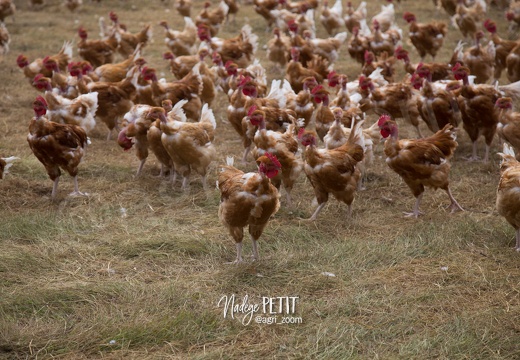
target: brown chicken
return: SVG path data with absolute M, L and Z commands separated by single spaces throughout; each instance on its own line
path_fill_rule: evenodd
M 289 82 L 294 91 L 299 93 L 303 88 L 303 79 L 310 77 L 314 77 L 318 83 L 322 83 L 324 78 L 326 78 L 329 72 L 329 66 L 328 61 L 320 57 L 316 57 L 313 61 L 309 62 L 305 68 L 299 61 L 299 50 L 295 48 L 291 48 L 291 61 L 287 64 L 285 77 Z
M 215 118 L 211 109 L 205 104 L 202 109 L 200 119 L 198 123 L 186 122 L 186 116 L 182 108 L 187 102 L 187 100 L 179 100 L 165 118 L 164 114 L 161 118 L 162 144 L 172 159 L 176 170 L 183 178 L 182 187 L 185 191 L 189 189 L 190 177 L 192 170 L 196 172 L 202 176 L 202 187 L 207 191 L 207 184 L 206 177 L 209 166 L 216 157 L 216 150 L 212 142 L 214 139 L 216 124 Z
M 126 30 L 126 28 L 120 24 L 119 19 L 116 13 L 110 12 L 109 16 L 113 23 L 113 27 L 112 32 L 119 41 L 118 46 L 116 50 L 121 55 L 123 59 L 126 59 L 135 52 L 138 46 L 145 47 L 152 36 L 152 29 L 150 24 L 145 25 L 141 31 L 135 34 L 132 33 Z
M 415 73 L 419 65 L 424 68 L 428 69 L 432 77 L 432 81 L 436 81 L 446 79 L 451 79 L 453 78 L 450 64 L 443 62 L 427 63 L 411 64 L 409 56 L 408 51 L 404 49 L 400 46 L 398 46 L 394 53 L 395 58 L 404 62 L 405 71 L 411 75 Z
M 191 17 L 191 13 L 192 1 L 190 0 L 176 0 L 174 7 L 177 11 L 182 17 Z
M 35 76 L 40 73 L 47 77 L 52 78 L 52 70 L 48 69 L 44 67 L 42 58 L 35 59 L 33 62 L 29 63 L 27 58 L 24 54 L 17 56 L 17 64 L 23 71 L 26 78 L 31 82 L 32 82 Z M 66 72 L 68 64 L 72 59 L 72 42 L 65 42 L 63 46 L 59 52 L 55 55 L 48 57 L 54 60 L 58 63 L 60 71 Z
M 9 45 L 11 41 L 10 35 L 4 23 L 0 23 L 0 55 L 6 55 L 9 51 Z
M 257 159 L 258 172 L 245 173 L 233 167 L 233 158 L 228 156 L 226 165 L 220 167 L 217 184 L 221 194 L 218 217 L 229 231 L 236 244 L 237 256 L 234 264 L 243 262 L 242 253 L 243 227 L 248 226 L 249 232 L 253 245 L 253 260 L 259 260 L 257 242 L 269 220 L 280 208 L 279 192 L 271 183 L 270 178 L 275 177 L 281 169 L 281 165 L 274 155 L 268 153 Z
M 502 71 L 507 67 L 506 62 L 507 57 L 516 46 L 520 45 L 520 41 L 516 40 L 507 40 L 503 39 L 497 34 L 497 30 L 496 23 L 488 18 L 484 23 L 484 26 L 491 35 L 491 39 L 494 44 L 495 48 L 494 78 L 494 82 L 498 82 L 501 76 Z
M 365 1 L 361 2 L 357 9 L 354 9 L 351 2 L 348 0 L 346 14 L 344 18 L 345 25 L 347 29 L 350 33 L 353 33 L 355 28 L 361 28 L 361 21 L 366 19 L 367 15 L 367 11 L 366 7 L 367 5 Z
M 267 24 L 266 31 L 267 33 L 274 23 L 276 19 L 271 10 L 275 10 L 278 6 L 279 3 L 278 0 L 253 0 L 255 12 L 264 18 Z
M 319 149 L 316 147 L 317 141 L 314 133 L 301 129 L 298 135 L 301 143 L 305 148 L 304 155 L 304 169 L 308 179 L 313 187 L 318 204 L 317 208 L 309 219 L 310 221 L 314 221 L 328 201 L 329 194 L 332 194 L 337 200 L 345 203 L 348 207 L 348 216 L 351 216 L 351 207 L 361 174 L 357 166 L 358 163 L 364 159 L 363 148 L 360 144 L 361 139 L 360 131 L 361 121 L 355 125 L 346 143 L 339 147 L 331 150 L 325 149 Z
M 284 133 L 277 131 L 267 129 L 266 125 L 267 113 L 256 106 L 253 106 L 248 109 L 247 119 L 252 125 L 258 128 L 254 136 L 254 143 L 256 147 L 252 152 L 254 158 L 258 158 L 268 152 L 276 156 L 281 165 L 281 175 L 271 178 L 272 183 L 278 190 L 282 184 L 286 192 L 287 200 L 287 206 L 292 206 L 291 196 L 291 192 L 295 182 L 303 169 L 301 158 L 297 155 L 299 149 L 295 131 L 297 131 L 296 124 L 293 122 Z M 273 121 L 273 119 L 268 120 Z
M 78 89 L 83 94 L 94 92 L 98 92 L 98 108 L 96 112 L 96 116 L 97 120 L 101 120 L 108 128 L 107 140 L 109 140 L 113 129 L 119 130 L 119 123 L 122 118 L 130 109 L 133 105 L 132 99 L 136 90 L 129 77 L 117 83 L 97 82 L 86 83 L 83 75 L 86 70 L 83 64 L 77 63 L 73 63 L 70 70 L 71 75 L 78 77 Z
M 329 35 L 332 36 L 336 34 L 341 31 L 345 25 L 345 22 L 342 18 L 342 0 L 336 0 L 333 6 L 329 8 L 328 5 L 328 0 L 324 0 L 323 5 L 320 16 L 320 21 Z
M 74 125 L 60 124 L 49 121 L 46 116 L 47 104 L 43 97 L 38 96 L 33 104 L 33 108 L 35 115 L 29 126 L 29 132 L 27 140 L 33 153 L 44 166 L 50 178 L 54 183 L 51 196 L 54 201 L 57 191 L 59 179 L 61 172 L 60 168 L 68 172 L 70 176 L 74 177 L 74 191 L 69 195 L 73 196 L 82 195 L 87 195 L 79 191 L 77 177 L 78 171 L 78 167 L 85 153 L 86 146 L 89 141 L 85 132 L 81 127 Z
M 0 180 L 4 178 L 4 176 L 8 174 L 9 173 L 9 169 L 13 164 L 14 161 L 19 159 L 18 157 L 10 156 L 12 157 L 4 158 L 0 158 Z
M 140 162 L 136 175 L 136 177 L 140 175 L 148 156 L 148 151 L 151 146 L 149 130 L 155 122 L 161 118 L 161 115 L 164 116 L 164 110 L 160 107 L 154 107 L 147 105 L 138 104 L 133 106 L 128 113 L 125 114 L 124 119 L 126 125 L 120 132 L 118 136 L 118 144 L 126 151 L 130 150 L 135 144 L 136 154 Z M 166 164 L 170 165 L 167 168 L 173 171 L 171 161 L 171 160 Z M 163 175 L 165 166 L 164 163 L 161 167 L 161 175 Z
M 134 60 L 140 57 L 140 44 L 136 49 L 134 53 L 125 60 L 119 63 L 113 64 L 105 64 L 98 67 L 94 70 L 94 74 L 96 75 L 98 79 L 97 81 L 112 82 L 117 82 L 121 81 L 126 78 L 129 71 L 134 65 Z
M 465 39 L 474 38 L 475 35 L 479 28 L 479 25 L 486 13 L 486 4 L 484 0 L 476 0 L 471 7 L 467 7 L 464 0 L 458 0 L 455 16 L 454 14 L 452 18 L 452 23 L 458 27 Z
M 475 35 L 475 45 L 464 52 L 463 57 L 463 64 L 469 68 L 471 74 L 475 76 L 475 83 L 479 84 L 488 82 L 488 80 L 493 78 L 494 74 L 495 54 L 495 45 L 491 40 L 485 48 L 480 45 L 480 40 L 484 37 L 484 33 L 482 31 L 478 31 Z
M 500 180 L 498 185 L 497 194 L 496 206 L 498 213 L 504 217 L 508 223 L 514 227 L 516 241 L 515 250 L 520 252 L 520 193 L 517 191 L 520 186 L 520 163 L 515 158 L 515 151 L 505 143 L 503 152 L 498 154 L 503 158 L 500 165 Z
M 520 113 L 513 111 L 513 100 L 509 97 L 500 97 L 494 105 L 500 110 L 499 117 L 499 123 L 497 126 L 497 133 L 499 137 L 510 144 L 516 152 L 518 157 L 520 158 Z
M 347 47 L 349 54 L 354 60 L 363 65 L 364 63 L 364 55 L 366 51 L 370 51 L 370 40 L 366 37 L 360 34 L 360 31 L 358 27 L 355 27 L 353 31 L 353 35 L 348 43 Z
M 217 35 L 223 23 L 227 16 L 229 11 L 229 7 L 224 0 L 222 0 L 215 9 L 210 9 L 211 3 L 205 1 L 203 10 L 198 14 L 195 20 L 195 24 L 196 24 L 198 28 L 200 24 L 205 24 L 210 32 L 212 38 Z
M 425 24 L 421 23 L 417 23 L 415 15 L 409 12 L 405 12 L 403 16 L 406 22 L 410 24 L 409 29 L 409 34 L 411 42 L 417 50 L 423 62 L 427 54 L 430 54 L 434 60 L 438 51 L 442 46 L 445 37 L 447 33 L 447 27 L 445 23 L 435 21 Z
M 404 214 L 408 217 L 413 217 L 417 218 L 420 214 L 419 208 L 425 187 L 439 188 L 447 192 L 451 202 L 450 206 L 451 212 L 464 211 L 453 196 L 449 187 L 449 178 L 450 165 L 448 161 L 452 156 L 457 146 L 455 128 L 449 124 L 430 137 L 416 140 L 399 140 L 397 124 L 387 115 L 382 115 L 378 122 L 382 137 L 386 139 L 384 146 L 384 152 L 387 157 L 386 162 L 391 169 L 397 173 L 410 188 L 416 200 L 413 212 Z
M 196 53 L 197 28 L 195 24 L 191 18 L 186 17 L 184 18 L 185 24 L 184 29 L 181 31 L 171 29 L 168 25 L 166 21 L 161 21 L 159 24 L 165 28 L 165 44 L 175 56 L 192 55 Z
M 101 65 L 113 62 L 114 58 L 114 54 L 117 48 L 117 44 L 110 40 L 88 40 L 88 34 L 85 28 L 81 27 L 78 30 L 78 34 L 80 38 L 77 44 L 78 48 L 78 55 L 83 59 L 91 63 L 95 67 L 101 66 Z
M 180 80 L 171 82 L 159 82 L 156 75 L 155 69 L 146 67 L 144 67 L 142 71 L 143 79 L 150 82 L 154 104 L 157 106 L 161 105 L 164 100 L 171 100 L 174 105 L 181 100 L 187 100 L 188 102 L 184 107 L 184 111 L 188 118 L 195 121 L 199 119 L 202 106 L 200 95 L 203 85 L 202 78 L 199 71 L 200 65 L 198 64 L 192 69 L 193 70 Z
M 284 68 L 288 61 L 288 54 L 289 56 L 291 46 L 289 37 L 281 33 L 280 29 L 276 27 L 273 31 L 274 37 L 270 39 L 267 43 L 267 56 L 268 60 L 272 62 L 279 68 Z
M 14 16 L 14 15 L 16 11 L 16 7 L 13 1 L 11 0 L 0 0 L 0 23 L 4 23 L 5 22 L 5 18 L 9 16 Z

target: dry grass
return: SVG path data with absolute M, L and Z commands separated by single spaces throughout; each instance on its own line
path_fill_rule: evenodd
M 461 159 L 470 152 L 470 143 L 462 130 L 451 174 L 453 194 L 467 211 L 452 216 L 443 208 L 449 203 L 445 193 L 427 191 L 421 208 L 427 214 L 417 220 L 403 219 L 401 211 L 411 209 L 414 200 L 406 186 L 384 163 L 379 147 L 375 165 L 370 169 L 367 190 L 357 195 L 352 219 L 345 218 L 345 206 L 331 200 L 315 224 L 297 220 L 311 215 L 312 189 L 303 176 L 294 190 L 294 209 L 283 207 L 271 222 L 260 242 L 261 262 L 236 266 L 223 264 L 235 257 L 235 247 L 217 217 L 218 191 L 203 192 L 198 177 L 194 177 L 189 194 L 157 178 L 158 166 L 152 155 L 139 179 L 132 178 L 139 162 L 132 153 L 123 153 L 114 142 L 105 142 L 105 126 L 96 127 L 87 156 L 80 170 L 80 189 L 91 194 L 86 198 L 67 198 L 73 182 L 63 175 L 57 202 L 49 201 L 52 184 L 25 141 L 35 93 L 16 66 L 15 57 L 22 52 L 32 59 L 57 51 L 65 40 L 75 39 L 75 29 L 82 23 L 96 38 L 98 17 L 114 9 L 133 32 L 146 23 L 154 23 L 154 42 L 145 49 L 146 60 L 166 74 L 168 70 L 160 56 L 165 49 L 158 21 L 166 17 L 172 25 L 182 23 L 175 12 L 164 13 L 162 2 L 116 1 L 94 5 L 87 1 L 80 13 L 71 15 L 55 1 L 49 0 L 42 11 L 30 11 L 23 2 L 15 20 L 6 20 L 12 37 L 11 52 L 1 60 L 0 81 L 4 90 L 0 100 L 0 155 L 21 157 L 0 187 L 0 358 L 126 359 L 163 358 L 225 359 L 288 358 L 327 359 L 362 358 L 424 358 L 511 359 L 520 357 L 518 343 L 520 307 L 518 254 L 511 250 L 513 231 L 494 209 L 496 185 L 498 181 L 498 160 L 493 156 L 490 164 L 468 163 Z M 233 294 L 240 299 L 246 294 L 256 302 L 263 296 L 300 296 L 296 315 L 303 317 L 302 325 L 242 325 L 238 320 L 224 319 L 217 303 L 222 296 Z M 222 161 L 228 153 L 240 157 L 241 145 L 225 119 L 226 98 L 221 95 L 213 108 L 218 118 L 217 150 Z M 228 25 L 220 35 L 230 38 L 247 18 L 260 38 L 259 58 L 265 60 L 266 27 L 250 6 L 243 6 L 237 25 Z M 405 1 L 397 11 L 399 19 L 404 9 L 415 11 L 419 20 L 448 17 L 434 12 L 431 0 L 418 2 Z M 345 48 L 336 68 L 354 78 L 360 67 L 348 58 Z M 460 35 L 452 27 L 440 58 L 447 60 Z M 263 60 L 271 79 L 282 76 Z M 503 16 L 494 8 L 489 15 L 496 20 Z M 373 15 L 380 5 L 372 2 L 368 14 Z M 413 129 L 403 128 L 404 136 L 414 136 Z M 250 241 L 245 242 L 246 255 L 251 252 Z M 326 271 L 337 275 L 331 278 L 320 274 Z M 202 1 L 196 1 L 196 11 L 202 7 Z M 507 24 L 499 22 L 502 34 Z

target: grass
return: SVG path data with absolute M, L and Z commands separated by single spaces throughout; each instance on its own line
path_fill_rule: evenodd
M 303 175 L 293 189 L 294 208 L 283 207 L 269 224 L 260 241 L 261 261 L 237 266 L 225 264 L 235 258 L 235 245 L 217 217 L 219 194 L 214 190 L 203 192 L 198 175 L 192 179 L 191 190 L 187 193 L 156 177 L 160 168 L 151 154 L 141 178 L 133 178 L 138 162 L 133 153 L 123 153 L 113 141 L 105 142 L 106 130 L 100 123 L 91 136 L 92 142 L 79 173 L 80 189 L 91 194 L 84 198 L 68 198 L 73 182 L 67 175 L 62 177 L 57 201 L 50 202 L 52 183 L 26 144 L 27 127 L 32 115 L 31 104 L 36 94 L 16 66 L 15 59 L 22 52 L 32 59 L 56 52 L 65 40 L 76 39 L 75 29 L 83 24 L 96 39 L 98 17 L 114 10 L 134 33 L 146 23 L 153 23 L 154 41 L 144 49 L 144 58 L 167 76 L 168 70 L 160 55 L 165 49 L 162 29 L 155 23 L 166 17 L 171 25 L 182 23 L 171 3 L 127 1 L 86 3 L 78 13 L 71 14 L 56 1 L 48 0 L 45 8 L 36 12 L 19 3 L 15 21 L 6 20 L 12 37 L 11 52 L 1 59 L 0 81 L 5 90 L 0 99 L 0 155 L 20 157 L 0 186 L 0 358 L 119 359 L 229 359 L 284 358 L 313 359 L 377 358 L 384 359 L 511 359 L 520 357 L 518 343 L 520 307 L 518 254 L 511 250 L 515 231 L 494 211 L 499 160 L 493 155 L 489 164 L 464 162 L 472 147 L 463 129 L 459 133 L 459 147 L 452 162 L 451 183 L 453 194 L 467 211 L 453 215 L 446 212 L 447 194 L 426 190 L 421 207 L 425 215 L 416 220 L 402 218 L 401 212 L 412 208 L 414 200 L 406 185 L 385 165 L 380 145 L 364 191 L 356 195 L 351 219 L 346 217 L 346 207 L 332 199 L 314 223 L 298 220 L 311 215 L 313 191 Z M 295 316 L 302 317 L 302 324 L 269 325 L 252 323 L 243 327 L 240 318 L 224 318 L 218 299 L 234 294 L 240 301 L 247 294 L 251 303 L 261 303 L 262 297 L 299 296 Z M 213 107 L 219 127 L 215 142 L 221 163 L 227 155 L 241 156 L 241 145 L 226 120 L 227 97 L 220 94 Z M 232 37 L 247 18 L 260 38 L 258 54 L 271 79 L 283 77 L 265 60 L 266 26 L 249 5 L 243 5 L 236 25 L 227 25 L 219 36 Z M 430 1 L 407 2 L 397 9 L 398 24 L 408 31 L 400 16 L 405 10 L 414 11 L 420 22 L 435 18 L 448 22 L 447 15 L 435 12 Z M 452 27 L 438 60 L 447 60 L 461 35 Z M 334 68 L 355 78 L 360 68 L 344 54 Z M 401 122 L 403 137 L 416 135 L 413 129 Z M 380 3 L 369 3 L 369 17 L 376 13 Z M 212 185 L 217 177 L 215 163 L 207 182 Z M 490 18 L 502 19 L 501 12 L 491 7 Z M 244 241 L 244 254 L 251 254 L 250 240 Z M 506 23 L 499 21 L 499 34 L 505 34 Z M 195 1 L 195 14 L 202 8 L 202 1 Z M 317 23 L 318 35 L 324 36 L 323 28 Z M 500 149 L 496 141 L 492 154 Z M 399 79 L 404 73 L 398 64 Z

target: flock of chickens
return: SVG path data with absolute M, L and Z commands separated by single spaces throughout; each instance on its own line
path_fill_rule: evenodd
M 455 48 L 449 63 L 435 62 L 435 57 L 442 45 L 449 26 L 441 22 L 419 23 L 413 13 L 403 12 L 403 18 L 409 25 L 409 38 L 421 58 L 421 64 L 412 64 L 403 44 L 403 32 L 396 24 L 394 4 L 388 4 L 368 22 L 365 1 L 356 8 L 348 1 L 344 14 L 342 0 L 337 0 L 330 8 L 327 1 L 252 0 L 252 4 L 239 4 L 233 0 L 223 0 L 217 6 L 207 2 L 197 16 L 191 18 L 191 0 L 176 0 L 175 7 L 184 18 L 184 29 L 174 30 L 163 20 L 159 25 L 164 28 L 167 51 L 163 55 L 177 81 L 158 80 L 156 72 L 141 55 L 151 37 L 151 26 L 147 25 L 138 33 L 131 33 L 114 12 L 109 13 L 110 25 L 100 18 L 101 39 L 91 39 L 84 26 L 78 29 L 77 51 L 81 60 L 73 60 L 73 44 L 67 41 L 58 54 L 30 61 L 21 53 L 16 62 L 34 88 L 43 93 L 33 103 L 34 117 L 29 126 L 28 143 L 54 183 L 52 197 L 56 197 L 61 168 L 74 177 L 74 195 L 81 195 L 77 181 L 78 167 L 86 151 L 90 133 L 98 121 L 107 125 L 109 140 L 114 129 L 118 131 L 117 142 L 125 151 L 135 147 L 140 163 L 136 175 L 140 174 L 151 150 L 161 164 L 161 176 L 169 175 L 173 183 L 181 176 L 183 189 L 188 189 L 192 172 L 201 174 L 204 190 L 209 166 L 218 157 L 213 143 L 217 125 L 211 106 L 220 92 L 228 98 L 227 121 L 242 140 L 244 151 L 241 161 L 256 160 L 258 171 L 245 173 L 234 167 L 232 156 L 219 169 L 217 185 L 221 193 L 219 216 L 238 246 L 236 262 L 242 262 L 243 227 L 248 226 L 253 245 L 253 258 L 258 259 L 257 241 L 270 218 L 280 207 L 280 187 L 285 189 L 287 206 L 292 206 L 291 189 L 303 171 L 314 189 L 318 207 L 308 220 L 315 220 L 331 195 L 348 206 L 349 214 L 356 191 L 362 189 L 366 170 L 374 160 L 373 147 L 383 139 L 386 162 L 408 185 L 417 201 L 409 216 L 418 217 L 420 203 L 425 187 L 444 190 L 450 199 L 452 211 L 463 211 L 449 188 L 450 160 L 457 148 L 456 129 L 461 123 L 474 145 L 470 160 L 478 160 L 477 140 L 484 135 L 486 145 L 484 161 L 488 161 L 490 146 L 497 132 L 505 143 L 497 201 L 498 210 L 516 229 L 516 249 L 520 251 L 520 166 L 514 154 L 520 154 L 520 113 L 513 112 L 513 102 L 520 97 L 520 40 L 506 40 L 498 36 L 496 24 L 486 16 L 487 3 L 482 0 L 434 0 L 438 10 L 444 9 L 466 40 L 474 38 L 474 45 L 465 50 L 462 42 Z M 259 40 L 249 24 L 244 25 L 236 37 L 227 39 L 216 37 L 225 22 L 233 21 L 241 6 L 252 5 L 274 35 L 265 45 L 268 58 L 284 76 L 268 85 L 265 69 L 255 56 Z M 352 80 L 332 69 L 343 48 L 363 67 L 359 78 Z M 404 118 L 417 129 L 418 139 L 399 140 L 397 118 Z M 511 2 L 506 14 L 511 23 L 520 22 L 520 2 Z M 409 76 L 399 82 L 395 77 L 395 68 L 400 61 Z M 316 25 L 318 21 L 331 37 L 324 39 L 316 38 Z M 9 15 L 5 10 L 10 1 L 0 0 L 0 21 Z M 434 134 L 426 137 L 418 130 L 422 120 Z M 499 86 L 498 81 L 504 69 L 511 84 Z M 0 160 L 0 179 L 3 171 L 14 158 Z M 378 120 L 365 126 L 366 114 L 377 114 Z M 490 40 L 483 44 L 486 36 L 482 29 L 488 31 Z M 423 62 L 430 55 L 434 62 Z

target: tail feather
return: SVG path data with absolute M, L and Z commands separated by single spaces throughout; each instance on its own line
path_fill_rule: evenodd
M 175 120 L 183 122 L 187 122 L 187 118 L 185 113 L 183 109 L 183 106 L 189 101 L 185 99 L 184 99 L 177 102 L 172 109 L 168 114 L 169 117 L 174 116 Z
M 73 57 L 73 52 L 72 41 L 65 41 L 62 48 L 60 52 L 61 52 L 67 56 L 68 56 L 68 61 L 71 61 Z
M 340 41 L 342 45 L 346 40 L 348 36 L 348 32 L 342 32 L 335 35 L 334 38 Z
M 206 122 L 211 124 L 214 130 L 216 127 L 216 122 L 215 117 L 213 111 L 209 108 L 208 103 L 204 104 L 202 109 L 201 112 L 201 117 L 199 121 L 200 122 Z
M 520 99 L 520 81 L 519 81 L 506 85 L 498 86 L 499 91 L 504 95 L 502 96 L 507 96 L 512 98 L 516 100 Z

